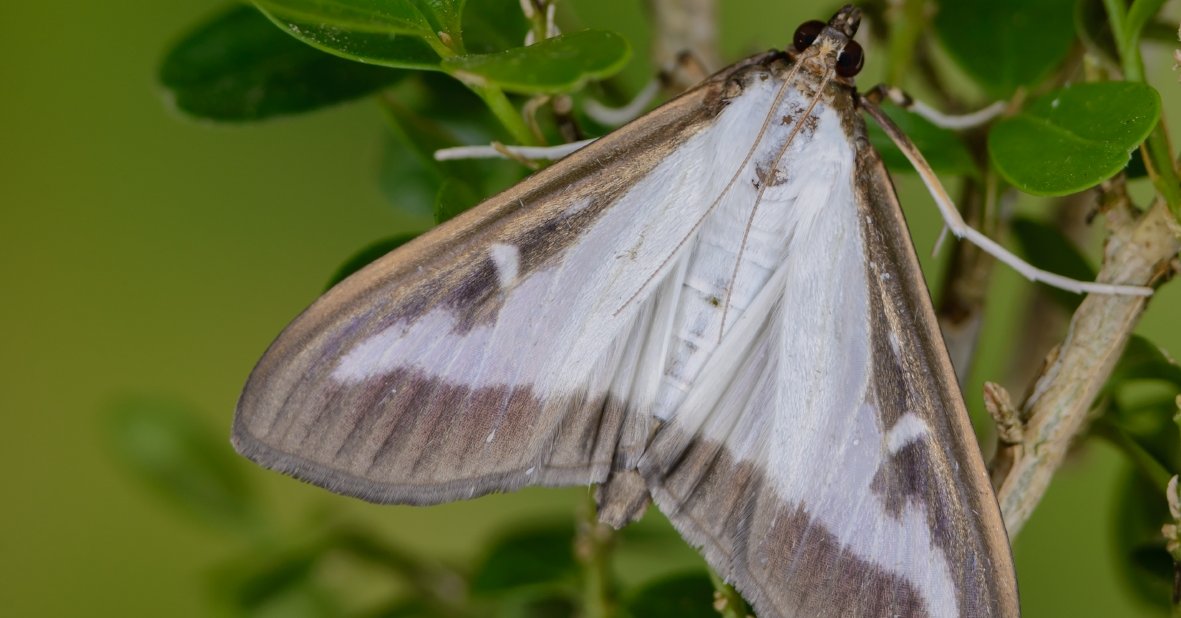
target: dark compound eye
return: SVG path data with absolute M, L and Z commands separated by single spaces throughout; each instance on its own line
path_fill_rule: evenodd
M 793 38 L 793 45 L 796 50 L 801 52 L 810 46 L 827 25 L 823 22 L 814 20 L 806 22 L 798 27 Z
M 856 41 L 849 41 L 837 59 L 836 64 L 836 71 L 839 76 L 848 78 L 854 76 L 859 73 L 863 66 L 864 62 L 864 55 L 862 47 Z

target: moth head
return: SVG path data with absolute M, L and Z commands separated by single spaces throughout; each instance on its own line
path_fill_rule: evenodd
M 861 69 L 864 63 L 864 53 L 862 47 L 852 39 L 858 28 L 861 17 L 861 11 L 852 5 L 847 5 L 836 13 L 828 23 L 817 21 L 806 22 L 798 27 L 793 38 L 793 55 L 797 61 L 806 64 L 819 63 L 825 71 L 832 70 L 839 77 L 849 79 L 855 76 Z

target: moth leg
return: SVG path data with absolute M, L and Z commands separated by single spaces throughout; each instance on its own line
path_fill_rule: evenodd
M 464 146 L 442 149 L 435 151 L 434 158 L 440 161 L 464 159 L 501 158 L 520 158 L 528 160 L 555 160 L 569 155 L 596 140 L 594 138 L 552 146 L 510 146 L 497 143 L 477 146 Z
M 998 260 L 1006 264 L 1031 281 L 1044 283 L 1053 287 L 1077 293 L 1092 293 L 1149 296 L 1153 294 L 1153 290 L 1147 287 L 1096 282 L 1083 282 L 1037 268 L 1012 253 L 984 234 L 967 225 L 939 180 L 922 155 L 909 139 L 881 110 L 875 102 L 864 96 L 859 96 L 859 103 L 892 140 L 907 158 L 920 176 L 937 205 L 950 232 L 958 238 L 967 240 Z
M 899 88 L 883 84 L 879 84 L 871 89 L 863 96 L 876 104 L 887 99 L 899 106 L 915 113 L 939 127 L 957 130 L 969 129 L 983 125 L 999 115 L 1004 111 L 1006 106 L 1003 101 L 998 101 L 977 111 L 960 115 L 951 115 L 943 113 L 919 100 L 915 99 Z

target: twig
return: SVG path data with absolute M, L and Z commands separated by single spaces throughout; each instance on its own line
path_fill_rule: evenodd
M 1021 410 L 1021 417 L 1025 424 L 1021 444 L 1014 449 L 1012 465 L 999 484 L 998 497 L 1010 537 L 1016 536 L 1044 494 L 1054 473 L 1062 461 L 1071 442 L 1083 426 L 1092 403 L 1113 369 L 1147 302 L 1145 298 L 1117 295 L 1090 295 L 1082 303 L 1072 318 L 1066 337 L 1053 359 L 1047 363 Z M 1143 216 L 1133 220 L 1127 207 L 1108 209 L 1108 218 L 1113 229 L 1105 250 L 1105 261 L 1098 280 L 1151 285 L 1168 275 L 1174 257 L 1181 248 L 1176 222 L 1163 200 L 1158 199 Z
M 1178 492 L 1178 478 L 1175 474 L 1169 481 L 1166 488 L 1166 497 L 1172 521 L 1162 526 L 1161 532 L 1166 541 L 1166 548 L 1174 562 L 1174 582 L 1171 603 L 1171 615 L 1175 618 L 1181 617 L 1181 496 Z M 1178 406 L 1181 407 L 1181 396 L 1178 396 Z
M 609 526 L 599 521 L 593 492 L 588 492 L 588 497 L 583 506 L 578 520 L 576 536 L 574 542 L 575 557 L 582 566 L 583 578 L 583 615 L 587 618 L 610 618 L 616 615 L 617 605 L 613 580 L 610 565 L 610 557 L 614 542 L 614 530 Z
M 985 408 L 993 419 L 997 429 L 997 439 L 996 454 L 989 465 L 990 477 L 995 485 L 1000 483 L 1007 476 L 1018 456 L 1025 427 L 1019 412 L 1013 405 L 1008 391 L 996 383 L 986 382 L 983 389 Z
M 662 68 L 673 66 L 681 53 L 690 52 L 712 71 L 721 66 L 717 45 L 716 0 L 648 0 L 647 4 L 654 35 L 652 49 L 652 58 L 656 67 Z
M 722 618 L 745 618 L 749 615 L 745 601 L 737 591 L 723 580 L 712 568 L 707 567 L 708 576 L 714 588 L 714 608 Z

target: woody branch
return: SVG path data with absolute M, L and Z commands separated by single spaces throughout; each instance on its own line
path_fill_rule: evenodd
M 1009 430 L 1010 440 L 1002 440 L 991 467 L 1009 536 L 1016 536 L 1044 494 L 1075 436 L 1083 429 L 1094 399 L 1109 377 L 1145 307 L 1146 298 L 1116 295 L 1089 295 L 1073 315 L 1064 341 L 1049 355 L 1025 402 L 1016 411 L 1017 426 Z M 1115 202 L 1105 209 L 1111 233 L 1106 246 L 1104 264 L 1098 280 L 1147 285 L 1155 284 L 1177 269 L 1176 256 L 1181 248 L 1181 230 L 1164 201 L 1159 198 L 1144 215 L 1136 217 L 1121 188 L 1109 194 Z

